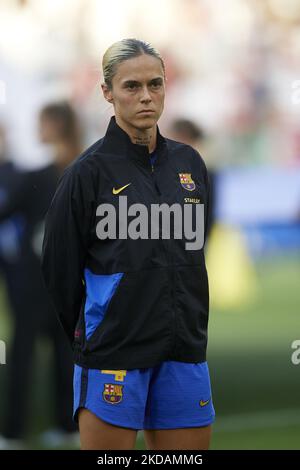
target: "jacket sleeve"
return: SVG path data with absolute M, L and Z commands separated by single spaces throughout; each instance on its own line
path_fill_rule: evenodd
M 207 207 L 205 217 L 205 224 L 204 239 L 204 243 L 206 243 L 207 239 L 207 238 L 210 233 L 212 222 L 212 200 L 211 195 L 212 197 L 212 192 L 211 181 L 209 173 L 206 168 L 206 174 L 205 178 L 206 180 L 207 200 Z
M 210 176 L 205 163 L 202 157 L 197 150 L 193 149 L 196 157 L 196 162 L 198 166 L 198 170 L 203 175 L 205 183 L 206 197 L 206 208 L 204 216 L 205 217 L 204 222 L 204 245 L 206 244 L 207 238 L 210 232 L 212 221 L 212 184 Z M 200 164 L 200 169 L 199 167 Z
M 54 304 L 59 319 L 72 345 L 73 343 L 75 329 L 84 297 L 85 292 L 83 280 L 83 275 L 89 242 L 89 236 L 91 229 L 92 210 L 91 206 L 92 200 L 90 193 L 91 183 L 86 175 L 82 175 L 80 170 L 74 165 L 66 170 L 60 181 L 46 217 L 45 231 L 43 243 L 42 258 L 42 270 L 46 286 Z

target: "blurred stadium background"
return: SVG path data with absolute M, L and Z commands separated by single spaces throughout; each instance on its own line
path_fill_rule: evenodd
M 214 176 L 215 186 L 215 217 L 206 251 L 211 293 L 211 303 L 208 356 L 217 416 L 212 443 L 212 449 L 300 449 L 300 366 L 292 363 L 292 342 L 300 339 L 299 301 L 300 256 L 300 0 L 131 0 L 112 0 L 108 3 L 101 0 L 2 0 L 0 6 L 0 126 L 9 158 L 25 171 L 47 166 L 52 158 L 50 146 L 40 142 L 38 136 L 38 113 L 45 104 L 67 99 L 78 115 L 82 131 L 83 146 L 87 146 L 104 134 L 112 109 L 101 97 L 101 55 L 111 43 L 125 37 L 138 37 L 153 43 L 165 58 L 167 73 L 167 95 L 164 114 L 159 123 L 162 133 L 167 136 L 173 119 L 189 119 L 202 129 L 205 137 L 196 145 Z M 48 448 L 37 439 L 40 433 L 53 426 L 53 382 L 48 372 L 51 359 L 50 347 L 45 339 L 36 344 L 36 364 L 30 396 L 30 419 L 25 443 L 28 448 Z M 0 297 L 0 338 L 9 346 L 14 325 L 3 282 Z M 6 403 L 7 366 L 0 365 L 0 435 Z M 143 437 L 141 432 L 136 447 L 143 448 Z

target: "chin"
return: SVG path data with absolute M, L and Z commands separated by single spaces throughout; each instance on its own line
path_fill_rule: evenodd
M 135 127 L 142 130 L 151 128 L 156 125 L 157 121 L 157 120 L 156 116 L 146 116 L 144 117 L 139 117 L 138 119 L 134 119 L 133 122 L 134 127 Z

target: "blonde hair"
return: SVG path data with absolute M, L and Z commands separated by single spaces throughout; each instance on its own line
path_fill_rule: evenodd
M 143 54 L 147 54 L 155 57 L 160 60 L 163 70 L 165 76 L 165 67 L 164 62 L 160 54 L 151 44 L 139 39 L 131 38 L 127 38 L 114 43 L 107 49 L 103 56 L 102 63 L 102 68 L 103 72 L 104 82 L 111 91 L 112 87 L 112 82 L 113 78 L 117 71 L 117 68 L 120 63 L 124 61 L 132 58 L 137 57 Z

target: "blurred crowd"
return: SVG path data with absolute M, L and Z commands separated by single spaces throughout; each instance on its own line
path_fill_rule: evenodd
M 137 36 L 154 43 L 164 57 L 167 68 L 167 97 L 164 115 L 161 119 L 161 129 L 167 132 L 169 120 L 181 117 L 193 120 L 213 137 L 205 150 L 205 155 L 210 164 L 216 166 L 265 163 L 291 165 L 300 165 L 300 132 L 299 128 L 300 106 L 300 12 L 298 0 L 167 0 L 150 2 L 113 0 L 108 4 L 102 0 L 42 0 L 2 0 L 0 20 L 0 100 L 0 123 L 5 127 L 11 157 L 23 166 L 39 166 L 51 158 L 47 146 L 39 144 L 36 137 L 36 116 L 39 108 L 51 100 L 68 99 L 79 114 L 83 130 L 83 146 L 93 142 L 105 129 L 112 107 L 102 98 L 99 87 L 101 76 L 100 57 L 109 45 L 122 37 Z
M 0 267 L 14 321 L 14 331 L 8 363 L 12 364 L 7 387 L 7 412 L 0 430 L 5 439 L 21 442 L 26 433 L 26 405 L 30 392 L 30 380 L 35 341 L 40 335 L 50 337 L 54 354 L 54 377 L 56 392 L 56 429 L 44 436 L 47 441 L 59 442 L 59 436 L 74 436 L 75 428 L 71 420 L 71 395 L 72 367 L 69 347 L 59 328 L 41 279 L 39 261 L 44 218 L 59 177 L 65 168 L 82 150 L 103 135 L 113 109 L 102 97 L 100 86 L 102 80 L 100 58 L 111 43 L 125 37 L 138 37 L 153 43 L 161 52 L 166 64 L 167 80 L 165 111 L 159 123 L 162 134 L 190 144 L 198 149 L 210 171 L 214 201 L 217 174 L 223 167 L 269 165 L 300 168 L 300 9 L 298 0 L 153 0 L 149 2 L 138 0 L 112 0 L 108 3 L 103 0 L 2 0 L 0 7 Z M 211 214 L 211 226 L 215 217 L 214 209 Z

